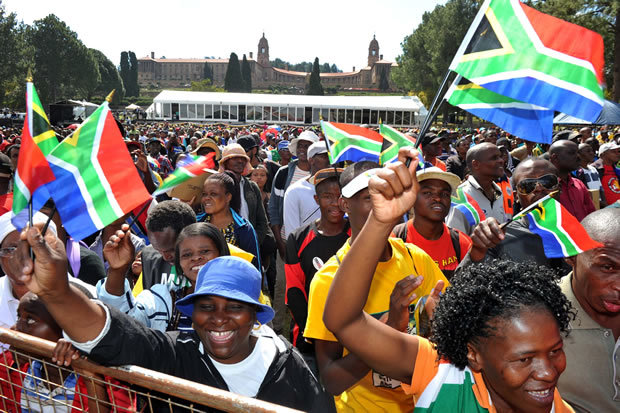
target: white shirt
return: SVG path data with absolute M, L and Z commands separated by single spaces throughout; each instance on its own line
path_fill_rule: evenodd
M 286 238 L 297 229 L 321 217 L 319 206 L 314 198 L 315 192 L 315 187 L 305 179 L 301 179 L 287 189 L 284 197 L 283 212 L 285 235 Z
M 17 308 L 20 300 L 13 296 L 12 288 L 8 276 L 4 276 L 0 277 L 0 327 L 9 328 L 15 324 L 17 319 Z M 8 344 L 0 344 L 0 348 L 4 350 L 8 349 Z
M 265 377 L 267 372 L 275 357 L 277 352 L 277 347 L 273 338 L 262 336 L 258 336 L 255 346 L 251 354 L 243 360 L 238 363 L 230 364 L 219 363 L 209 356 L 212 362 L 226 383 L 230 391 L 234 393 L 250 397 L 255 397 Z

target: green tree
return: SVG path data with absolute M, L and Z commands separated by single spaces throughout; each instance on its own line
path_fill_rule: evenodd
M 211 66 L 206 62 L 205 62 L 203 70 L 203 80 L 208 80 L 212 82 L 213 80 L 213 72 Z
M 120 76 L 122 80 L 123 84 L 125 88 L 125 95 L 129 97 L 131 92 L 130 77 L 130 67 L 129 56 L 127 51 L 122 51 L 120 57 L 120 65 L 119 63 L 120 71 Z
M 220 88 L 219 88 L 212 84 L 211 80 L 207 79 L 204 79 L 200 81 L 192 81 L 191 84 L 191 91 L 201 91 L 216 92 L 220 92 L 224 90 Z
M 379 90 L 384 91 L 385 91 L 389 90 L 390 86 L 389 85 L 388 72 L 387 68 L 383 67 L 381 69 L 379 86 Z
M 97 62 L 100 75 L 101 75 L 101 80 L 94 93 L 99 96 L 107 96 L 112 90 L 116 90 L 112 102 L 115 106 L 120 104 L 125 94 L 124 85 L 117 69 L 113 63 L 100 51 L 96 49 L 89 49 Z
M 130 92 L 127 92 L 128 96 L 133 96 L 138 97 L 139 95 L 140 89 L 138 81 L 138 62 L 135 54 L 132 50 L 128 52 L 129 62 L 130 67 L 129 70 L 129 83 L 131 88 Z
M 97 62 L 92 54 L 82 43 L 74 32 L 62 21 L 54 15 L 50 14 L 44 18 L 35 21 L 28 31 L 28 40 L 34 49 L 35 78 L 37 87 L 41 100 L 49 104 L 61 99 L 74 98 L 89 98 L 93 93 L 100 81 L 100 75 Z
M 24 101 L 25 89 L 25 80 L 28 68 L 33 66 L 32 59 L 32 49 L 25 40 L 26 27 L 23 23 L 18 21 L 15 13 L 6 13 L 4 6 L 0 0 L 0 54 L 2 63 L 0 65 L 0 107 L 6 106 L 20 109 L 25 107 Z
M 435 94 L 448 69 L 449 65 L 477 12 L 479 5 L 476 0 L 448 0 L 445 5 L 438 5 L 433 11 L 424 13 L 422 21 L 412 34 L 407 36 L 401 44 L 404 53 L 396 58 L 399 66 L 393 69 L 393 79 L 396 85 L 408 91 L 422 92 L 431 99 Z
M 238 57 L 233 51 L 230 56 L 227 69 L 225 76 L 225 81 L 224 88 L 229 92 L 244 92 L 244 87 L 243 80 L 241 74 L 241 70 Z
M 244 89 L 245 92 L 250 93 L 252 92 L 252 88 L 251 69 L 248 61 L 245 54 L 243 56 L 241 67 L 241 72 L 243 81 Z
M 605 49 L 605 61 L 604 74 L 609 97 L 616 101 L 620 101 L 620 2 L 616 0 L 529 0 L 528 4 L 543 12 L 598 32 L 603 37 Z
M 306 91 L 306 95 L 324 95 L 323 87 L 322 87 L 320 79 L 319 59 L 316 56 L 313 66 L 308 85 Z

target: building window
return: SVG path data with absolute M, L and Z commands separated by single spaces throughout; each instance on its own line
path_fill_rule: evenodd
M 196 107 L 196 118 L 201 119 L 205 118 L 204 117 L 204 105 L 202 104 L 197 104 Z
M 332 122 L 337 122 L 337 109 L 329 109 L 329 121 Z
M 275 121 L 279 121 L 279 107 L 272 107 L 271 110 L 271 120 Z
M 169 103 L 164 103 L 163 108 L 163 117 L 166 118 L 170 118 L 171 116 L 171 104 Z
M 238 116 L 238 106 L 236 105 L 230 105 L 230 119 L 233 120 L 237 120 Z
M 345 115 L 345 122 L 348 123 L 353 123 L 353 110 L 347 109 Z
M 189 104 L 188 107 L 188 118 L 191 119 L 195 119 L 196 117 L 196 105 L 194 104 Z
M 395 122 L 394 120 L 395 125 L 402 125 L 402 112 L 400 111 L 396 111 L 395 114 Z
M 410 116 L 411 112 L 407 111 L 406 110 L 403 114 L 403 125 L 411 125 L 411 118 Z
M 181 119 L 185 119 L 188 118 L 188 105 L 186 104 L 180 104 L 179 107 L 180 107 L 179 116 Z
M 319 108 L 313 108 L 313 123 L 318 123 L 320 119 L 319 118 Z
M 213 119 L 221 119 L 221 106 L 219 105 L 213 105 Z
M 266 121 L 270 121 L 271 119 L 271 107 L 268 106 L 264 106 L 263 109 L 263 120 Z
M 213 119 L 213 106 L 210 104 L 206 104 L 205 107 L 205 113 L 204 118 L 207 119 Z
M 378 124 L 378 118 L 377 113 L 379 113 L 375 110 L 371 110 L 370 115 L 370 124 Z
M 354 123 L 359 124 L 361 124 L 361 110 L 355 110 L 354 113 Z
M 346 122 L 345 121 L 345 109 L 338 109 L 337 114 L 337 122 L 342 123 Z

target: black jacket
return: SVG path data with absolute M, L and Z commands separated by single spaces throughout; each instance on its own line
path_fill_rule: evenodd
M 115 309 L 110 308 L 111 322 L 109 331 L 89 354 L 90 359 L 105 365 L 120 365 L 133 364 L 228 391 L 226 383 L 207 355 L 203 355 L 199 349 L 200 340 L 195 331 L 187 332 L 176 331 L 165 333 L 150 329 Z M 333 412 L 333 399 L 325 393 L 299 353 L 285 340 L 280 339 L 276 336 L 267 336 L 277 341 L 278 352 L 269 368 L 256 396 L 257 399 L 305 411 L 316 412 Z M 208 412 L 215 410 L 204 407 Z

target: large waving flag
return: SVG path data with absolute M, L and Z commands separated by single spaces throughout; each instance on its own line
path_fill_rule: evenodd
M 17 167 L 14 179 L 14 190 L 11 221 L 14 226 L 20 230 L 28 223 L 28 203 L 33 199 L 38 199 L 33 204 L 33 212 L 38 211 L 50 197 L 44 185 L 54 180 L 55 177 L 45 157 L 55 148 L 58 143 L 55 133 L 51 130 L 50 125 L 35 88 L 32 82 L 28 81 L 26 95 L 26 112 Z
M 150 196 L 146 190 L 128 151 L 106 101 L 94 112 L 69 136 L 59 144 L 47 157 L 56 178 L 46 186 L 54 200 L 64 226 L 68 233 L 76 240 L 81 240 L 114 221 L 148 200 Z
M 543 143 L 551 143 L 554 111 L 546 108 L 523 102 L 498 94 L 473 83 L 458 75 L 446 94 L 445 99 L 451 104 L 469 112 L 498 126 L 504 130 L 518 137 L 531 141 Z
M 542 13 L 515 0 L 485 0 L 449 68 L 476 84 L 501 95 L 526 103 L 562 112 L 589 121 L 595 121 L 603 106 L 604 100 L 602 87 L 603 81 L 604 50 L 602 37 L 597 33 Z
M 529 229 L 534 233 L 538 234 L 542 238 L 545 255 L 549 258 L 569 257 L 594 248 L 602 247 L 602 244 L 591 239 L 585 230 L 573 215 L 568 212 L 559 202 L 549 197 L 538 202 L 526 215 L 529 221 Z M 524 214 L 519 214 L 516 218 Z
M 398 153 L 400 148 L 415 145 L 416 139 L 413 137 L 405 135 L 390 126 L 380 123 L 379 132 L 383 139 L 381 151 L 379 159 L 381 165 L 384 165 L 388 163 L 395 162 L 398 158 Z M 424 164 L 423 158 L 420 152 L 420 165 Z
M 321 126 L 329 151 L 329 156 L 331 164 L 346 160 L 355 162 L 365 160 L 378 162 L 383 142 L 383 137 L 378 133 L 370 129 L 351 124 L 335 123 L 328 122 L 321 120 Z
M 215 160 L 214 162 L 215 153 L 210 153 L 205 156 L 193 156 L 188 159 L 188 162 L 182 163 L 177 163 L 177 168 L 164 180 L 162 184 L 152 195 L 155 196 L 165 193 L 186 181 L 207 172 L 214 174 L 218 172 L 214 170 L 215 166 Z
M 457 188 L 456 195 L 451 197 L 451 206 L 463 213 L 468 222 L 472 226 L 474 226 L 486 219 L 486 217 L 482 209 L 474 198 L 464 192 L 462 188 Z

